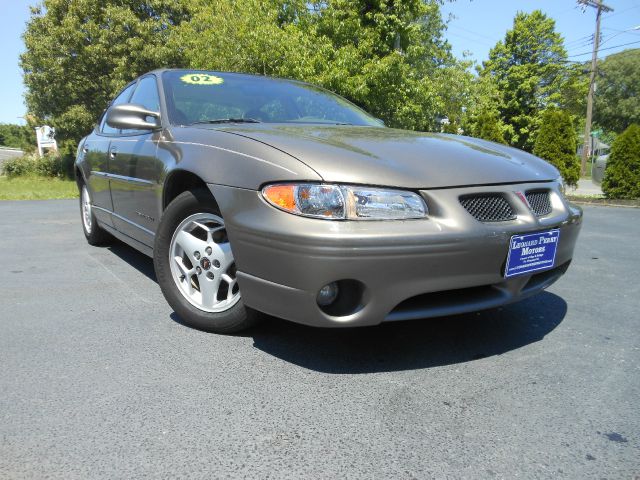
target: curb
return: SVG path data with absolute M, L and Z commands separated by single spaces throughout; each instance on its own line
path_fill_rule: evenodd
M 608 202 L 600 202 L 584 200 L 580 199 L 581 200 L 569 198 L 568 199 L 570 202 L 578 205 L 597 206 L 609 207 L 630 208 L 640 208 L 640 204 L 635 205 L 625 204 L 620 204 Z

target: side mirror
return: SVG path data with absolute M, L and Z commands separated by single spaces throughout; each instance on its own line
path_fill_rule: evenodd
M 149 110 L 138 104 L 121 104 L 109 108 L 106 118 L 106 122 L 111 128 L 126 129 L 154 130 L 160 127 L 159 117 L 161 113 Z M 151 121 L 147 120 L 150 116 L 153 120 Z

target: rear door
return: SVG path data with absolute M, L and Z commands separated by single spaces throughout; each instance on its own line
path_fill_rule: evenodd
M 114 225 L 121 232 L 149 246 L 153 246 L 153 240 L 161 207 L 159 194 L 163 168 L 156 155 L 157 147 L 161 137 L 161 131 L 137 130 L 123 130 L 118 137 L 114 137 L 109 147 L 109 173 L 114 212 Z M 161 111 L 156 76 L 151 74 L 140 79 L 129 103 L 141 105 L 152 111 Z

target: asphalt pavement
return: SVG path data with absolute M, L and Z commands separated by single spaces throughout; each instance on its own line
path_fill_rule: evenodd
M 502 309 L 473 314 L 347 330 L 318 330 L 271 318 L 245 336 L 220 336 L 184 327 L 166 303 L 156 283 L 151 260 L 121 243 L 101 249 L 87 245 L 81 232 L 77 201 L 0 202 L 0 479 L 187 478 L 512 478 L 630 479 L 640 474 L 640 208 L 585 207 L 585 222 L 574 261 L 567 275 L 543 294 Z

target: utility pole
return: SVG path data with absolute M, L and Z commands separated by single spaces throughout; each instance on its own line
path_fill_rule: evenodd
M 597 64 L 597 57 L 600 40 L 600 24 L 602 12 L 610 12 L 614 9 L 603 4 L 601 0 L 577 0 L 579 4 L 589 7 L 596 8 L 596 24 L 594 38 L 590 76 L 589 87 L 587 99 L 587 107 L 583 148 L 581 162 L 581 174 L 583 177 L 586 173 L 587 160 L 591 153 L 591 129 L 593 106 L 593 100 L 595 89 L 595 83 Z

